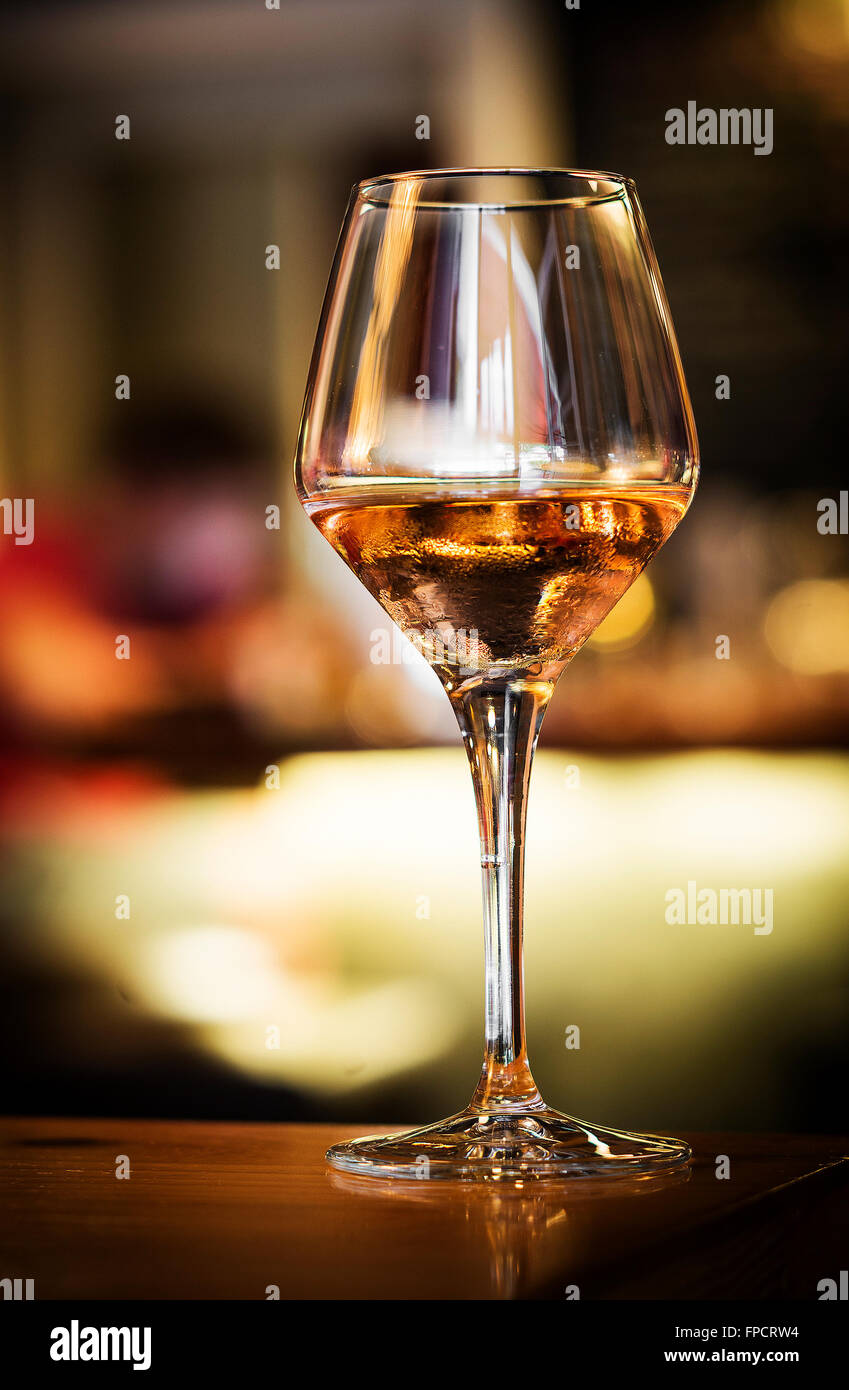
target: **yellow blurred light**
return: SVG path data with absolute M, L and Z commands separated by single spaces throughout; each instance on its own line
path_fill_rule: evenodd
M 172 1017 L 193 1022 L 217 1022 L 234 1020 L 253 1015 L 270 999 L 275 967 L 269 944 L 260 937 L 242 929 L 224 926 L 196 926 L 176 930 L 151 941 L 149 950 L 140 962 L 136 985 L 148 1003 Z
M 650 580 L 643 573 L 625 593 L 589 640 L 589 644 L 603 650 L 621 650 L 636 644 L 653 623 L 655 612 L 655 602 Z
M 787 46 L 796 52 L 800 50 L 820 60 L 831 62 L 843 61 L 849 51 L 849 0 L 785 0 L 779 11 L 779 24 L 782 37 Z
M 840 859 L 849 833 L 849 799 L 839 777 L 833 777 L 829 758 L 783 755 L 781 763 L 761 753 L 744 754 L 715 750 L 643 763 L 629 791 L 627 811 L 623 808 L 621 826 L 633 855 L 633 868 L 640 859 L 650 863 L 652 856 L 696 864 L 705 878 L 734 874 L 742 881 L 756 863 L 767 881 L 783 873 L 812 869 L 820 863 Z M 608 813 L 621 772 L 610 764 L 607 796 Z
M 456 1010 L 432 981 L 394 978 L 364 989 L 333 989 L 320 982 L 300 981 L 269 1007 L 262 1016 L 214 1025 L 203 1030 L 205 1047 L 242 1072 L 265 1082 L 284 1080 L 295 1087 L 330 1094 L 362 1089 L 439 1059 L 457 1040 L 461 1023 Z M 277 1028 L 277 1034 L 269 1044 L 269 1025 Z
M 806 675 L 819 675 L 849 671 L 849 580 L 803 580 L 783 589 L 772 600 L 765 617 L 764 632 L 768 644 L 777 660 L 791 671 Z
M 279 789 L 182 795 L 131 812 L 111 825 L 107 854 L 101 834 L 79 838 L 49 857 L 53 924 L 47 943 L 54 959 L 61 943 L 78 971 L 123 987 L 137 1007 L 192 1026 L 192 1044 L 247 1077 L 336 1097 L 407 1078 L 413 1091 L 426 1068 L 429 1085 L 460 1095 L 476 1062 L 482 952 L 476 821 L 467 761 L 458 747 L 415 751 L 305 754 L 281 763 Z M 793 968 L 813 950 L 838 960 L 847 887 L 846 845 L 849 834 L 849 758 L 835 754 L 774 754 L 719 750 L 660 758 L 610 759 L 582 752 L 580 790 L 569 790 L 565 775 L 576 754 L 542 751 L 535 771 L 529 818 L 528 866 L 529 968 L 534 1013 L 543 1041 L 534 1048 L 541 1078 L 555 1101 L 577 1094 L 588 1114 L 593 1089 L 611 1080 L 602 1061 L 593 1072 L 563 1074 L 562 1023 L 578 980 L 582 1013 L 604 1021 L 613 1054 L 628 1047 L 636 1029 L 653 1038 L 714 1035 L 718 1016 L 746 1034 L 737 1001 Z M 775 890 L 775 932 L 763 937 L 745 929 L 672 927 L 665 921 L 665 893 L 690 881 L 712 888 L 758 886 Z M 139 932 L 101 911 L 119 887 L 130 895 Z M 809 1000 L 811 1025 L 832 1027 L 842 1004 Z

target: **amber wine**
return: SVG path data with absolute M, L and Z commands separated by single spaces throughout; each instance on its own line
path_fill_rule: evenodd
M 690 489 L 674 485 L 647 484 L 618 487 L 550 485 L 531 494 L 480 495 L 427 485 L 362 487 L 326 493 L 304 504 L 313 522 L 387 612 L 423 651 L 451 690 L 461 674 L 520 672 L 553 681 L 673 531 L 690 503 Z

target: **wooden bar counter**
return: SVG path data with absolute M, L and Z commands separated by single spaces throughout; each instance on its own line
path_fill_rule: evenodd
M 33 1279 L 35 1299 L 268 1299 L 436 1299 L 733 1299 L 818 1298 L 818 1281 L 837 1277 L 846 1264 L 849 1169 L 847 1142 L 828 1137 L 722 1134 L 688 1135 L 696 1157 L 685 1178 L 614 1180 L 602 1188 L 572 1182 L 510 1188 L 431 1182 L 390 1183 L 345 1178 L 328 1170 L 323 1156 L 328 1144 L 381 1126 L 221 1123 L 99 1119 L 20 1118 L 0 1120 L 0 1278 Z M 729 1156 L 730 1177 L 717 1177 L 717 1155 Z

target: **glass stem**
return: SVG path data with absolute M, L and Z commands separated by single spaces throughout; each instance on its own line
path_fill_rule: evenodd
M 485 1051 L 482 1074 L 469 1108 L 480 1111 L 538 1108 L 544 1105 L 528 1066 L 525 1033 L 523 963 L 523 909 L 524 837 L 528 789 L 533 757 L 543 716 L 554 686 L 514 677 L 503 681 L 488 681 L 451 696 L 472 770 L 480 831 L 485 937 Z

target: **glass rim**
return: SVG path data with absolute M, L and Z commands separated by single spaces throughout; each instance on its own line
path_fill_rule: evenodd
M 442 210 L 509 210 L 563 206 L 582 207 L 617 201 L 636 193 L 634 179 L 611 171 L 581 169 L 556 166 L 460 166 L 453 167 L 405 171 L 374 176 L 362 180 L 354 186 L 353 192 L 357 200 L 378 207 L 388 207 L 392 201 L 392 188 L 404 183 L 452 179 L 487 179 L 492 177 L 553 178 L 567 178 L 586 185 L 588 191 L 564 196 L 531 197 L 521 196 L 514 200 L 496 199 L 487 202 L 474 199 L 420 198 L 415 199 L 415 207 Z M 604 191 L 592 186 L 602 183 L 612 186 Z

